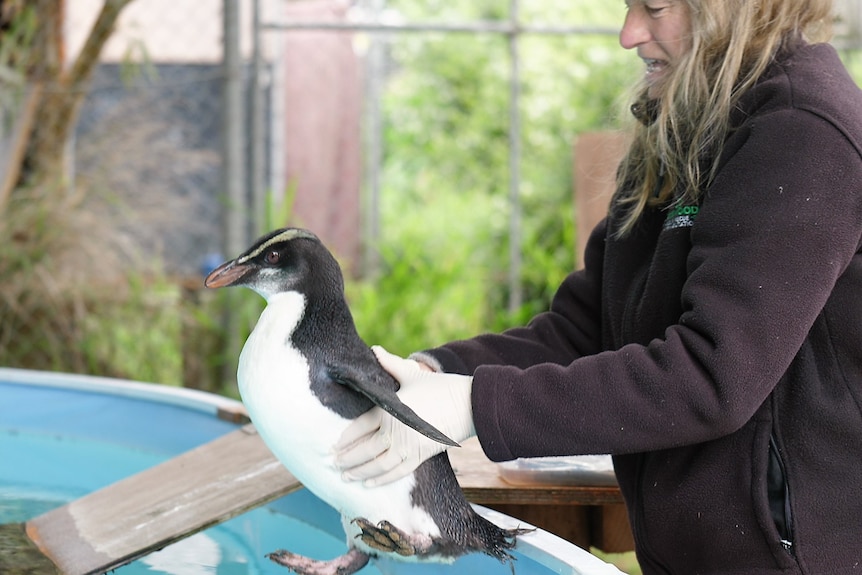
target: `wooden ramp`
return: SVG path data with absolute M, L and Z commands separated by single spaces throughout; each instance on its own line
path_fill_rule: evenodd
M 212 526 L 299 489 L 301 485 L 272 455 L 251 424 L 240 429 L 26 522 L 26 535 L 65 575 L 83 575 L 108 571 L 206 528 Z

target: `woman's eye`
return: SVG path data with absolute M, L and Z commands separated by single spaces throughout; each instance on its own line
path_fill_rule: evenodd
M 280 255 L 278 251 L 272 250 L 267 253 L 264 258 L 265 262 L 270 265 L 276 265 L 280 259 Z
M 669 7 L 669 4 L 665 3 L 655 3 L 651 4 L 646 2 L 644 5 L 645 10 L 649 16 L 654 17 L 659 15 Z

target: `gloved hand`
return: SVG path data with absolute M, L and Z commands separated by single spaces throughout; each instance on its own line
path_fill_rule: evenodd
M 447 446 L 430 439 L 402 423 L 379 407 L 375 407 L 354 420 L 346 429 L 335 446 L 335 465 L 343 471 L 343 478 L 347 481 L 362 480 L 367 486 L 376 486 L 394 481 L 411 473 L 424 461 L 445 450 Z M 460 443 L 475 434 L 471 404 L 472 377 L 468 376 L 433 372 L 421 367 L 416 361 L 400 358 L 376 345 L 373 349 L 379 363 L 402 384 L 397 394 L 401 400 L 420 416 L 453 440 Z

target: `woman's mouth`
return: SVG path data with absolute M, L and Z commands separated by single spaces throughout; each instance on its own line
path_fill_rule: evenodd
M 659 88 L 665 77 L 669 69 L 669 65 L 666 60 L 643 58 L 643 60 L 646 65 L 645 78 L 650 88 L 650 97 L 658 97 Z
M 654 76 L 660 75 L 666 70 L 667 66 L 667 62 L 663 60 L 653 59 L 646 58 L 644 61 L 646 65 L 646 74 L 648 78 Z

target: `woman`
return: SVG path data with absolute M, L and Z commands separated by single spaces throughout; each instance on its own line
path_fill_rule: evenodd
M 571 274 L 558 289 L 550 309 L 522 328 L 451 343 L 412 357 L 441 374 L 418 370 L 417 363 L 378 352 L 382 362 L 402 383 L 401 397 L 425 418 L 459 441 L 475 433 L 489 458 L 500 461 L 518 457 L 610 453 L 629 512 L 638 557 L 645 574 L 848 574 L 862 571 L 862 167 L 862 95 L 824 38 L 832 12 L 831 0 L 627 0 L 628 12 L 619 38 L 624 49 L 635 49 L 647 67 L 632 110 L 640 121 L 618 172 L 618 189 L 607 218 L 591 233 L 583 270 Z M 404 430 L 381 410 L 372 410 L 344 433 L 336 460 L 348 480 L 362 479 L 373 485 L 407 473 L 443 447 Z

